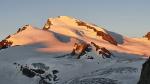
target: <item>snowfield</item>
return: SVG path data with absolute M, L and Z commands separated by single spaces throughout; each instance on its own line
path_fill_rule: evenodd
M 105 29 L 89 23 L 81 21 L 71 17 L 65 16 L 60 16 L 56 18 L 49 18 L 43 28 L 44 29 L 37 28 L 30 25 L 25 26 L 16 33 L 11 35 L 11 36 L 5 40 L 13 42 L 13 44 L 8 48 L 0 50 L 0 84 L 137 84 L 140 76 L 142 65 L 150 54 L 150 41 L 146 38 L 131 38 L 109 31 L 105 30 Z M 72 55 L 72 51 L 76 48 L 74 43 L 82 43 L 89 44 L 91 50 L 81 55 L 80 59 L 77 59 L 76 55 Z M 103 55 L 98 53 L 103 46 L 111 52 L 111 57 L 107 57 L 103 58 Z M 99 46 L 100 48 L 99 50 L 95 49 L 97 48 L 90 43 L 92 42 Z M 80 49 L 74 52 L 79 52 L 77 53 L 84 52 L 82 49 L 84 47 L 78 48 Z M 102 35 L 98 36 L 97 31 L 101 31 Z M 117 45 L 112 44 L 113 42 L 117 42 Z M 82 26 L 78 24 L 82 22 Z

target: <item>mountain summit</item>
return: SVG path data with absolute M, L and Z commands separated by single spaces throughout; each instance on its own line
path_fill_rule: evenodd
M 83 37 L 81 38 L 85 37 L 89 37 L 95 39 L 102 39 L 114 45 L 117 45 L 117 41 L 115 41 L 115 39 L 110 35 L 109 34 L 106 30 L 93 24 L 88 23 L 80 20 L 78 20 L 74 18 L 66 16 L 58 16 L 60 17 L 53 18 L 49 18 L 43 28 L 43 30 L 48 30 L 60 33 L 62 34 L 71 36 L 76 38 Z

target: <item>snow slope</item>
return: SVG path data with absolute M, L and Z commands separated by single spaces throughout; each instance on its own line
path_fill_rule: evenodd
M 141 67 L 145 60 L 146 59 L 141 58 L 141 56 L 131 54 L 127 54 L 114 52 L 113 53 L 115 57 L 103 59 L 101 56 L 96 54 L 95 51 L 90 52 L 85 55 L 80 59 L 75 59 L 70 55 L 63 57 L 60 58 L 58 57 L 67 53 L 50 53 L 52 54 L 46 53 L 42 53 L 34 50 L 38 46 L 36 45 L 25 45 L 27 46 L 22 46 L 12 47 L 5 50 L 1 50 L 0 53 L 0 75 L 0 79 L 2 84 L 10 84 L 8 83 L 15 84 L 36 84 L 40 81 L 40 77 L 36 76 L 32 78 L 26 77 L 28 76 L 23 75 L 19 68 L 15 68 L 18 67 L 13 63 L 18 63 L 24 65 L 25 67 L 26 63 L 30 68 L 37 68 L 32 65 L 35 64 L 38 66 L 45 67 L 42 65 L 49 67 L 49 68 L 43 76 L 47 74 L 51 73 L 52 70 L 58 70 L 59 72 L 57 76 L 58 77 L 58 81 L 48 81 L 49 83 L 56 84 L 93 84 L 93 82 L 95 82 L 94 84 L 136 84 L 139 79 L 141 70 Z M 87 59 L 86 55 L 95 57 L 93 58 L 95 59 Z
M 105 47 L 110 50 L 119 52 L 124 53 L 138 54 L 139 55 L 149 56 L 150 54 L 149 50 L 150 46 L 149 40 L 148 40 L 145 38 L 132 38 L 126 37 L 116 33 L 109 31 L 106 30 L 106 29 L 81 21 L 71 17 L 65 16 L 58 16 L 60 17 L 53 18 L 49 18 L 43 28 L 43 30 L 41 29 L 36 28 L 29 25 L 24 26 L 23 28 L 25 28 L 24 30 L 12 35 L 6 40 L 14 42 L 12 46 L 19 45 L 25 45 L 39 43 L 41 43 L 46 47 L 37 49 L 43 52 L 62 51 L 62 52 L 67 51 L 71 51 L 74 45 L 74 43 L 78 43 L 79 41 L 83 41 L 87 43 L 89 43 L 93 42 L 99 45 L 100 46 Z M 86 27 L 88 26 L 89 26 L 93 27 L 96 31 L 103 31 L 101 32 L 108 34 L 111 38 L 112 36 L 113 40 L 109 39 L 104 41 L 103 36 L 98 36 L 96 32 L 92 29 Z M 82 23 L 87 24 L 87 26 L 81 26 L 77 25 L 77 22 L 81 22 Z M 117 46 L 112 44 L 113 41 L 117 42 L 118 43 Z M 64 47 L 64 50 L 60 49 L 60 47 Z M 107 41 L 110 40 L 112 41 Z M 49 29 L 46 29 L 47 28 Z
M 140 75 L 142 65 L 146 59 L 146 57 L 150 55 L 149 49 L 150 51 L 150 41 L 145 38 L 131 38 L 109 31 L 105 29 L 86 22 L 81 21 L 71 17 L 65 16 L 61 16 L 54 18 L 49 18 L 46 23 L 42 29 L 37 28 L 30 25 L 27 25 L 17 31 L 17 33 L 11 35 L 7 38 L 5 40 L 13 42 L 10 48 L 0 50 L 0 83 L 3 84 L 60 84 L 135 84 L 138 82 Z M 90 52 L 86 52 L 86 54 L 82 55 L 80 59 L 76 59 L 76 57 L 71 54 L 75 43 L 85 43 L 90 44 L 92 49 Z M 45 71 L 45 73 L 40 75 L 36 75 L 33 77 L 29 77 L 20 71 L 20 66 L 15 64 L 17 63 L 18 63 L 24 66 L 28 65 L 27 66 L 31 69 L 41 69 Z M 102 59 L 102 55 L 99 55 L 97 49 L 90 43 L 93 42 L 100 47 L 104 47 L 109 50 L 112 54 L 111 58 Z M 50 78 L 53 79 L 56 77 L 56 80 L 52 80 L 44 79 L 44 82 L 40 83 L 39 82 L 42 78 L 40 77 L 45 77 L 50 74 L 51 74 Z M 60 71 L 56 74 L 52 74 L 53 69 Z M 97 33 L 97 31 L 100 31 L 100 37 Z M 117 45 L 113 44 L 117 41 Z
M 59 52 L 59 51 L 61 52 L 70 51 L 70 49 L 72 49 L 74 42 L 78 40 L 77 39 L 63 35 L 53 32 L 47 31 L 43 31 L 45 30 L 35 28 L 29 25 L 23 27 L 26 27 L 26 29 L 22 31 L 15 34 L 11 35 L 11 37 L 6 40 L 14 42 L 13 43 L 13 45 L 11 46 L 20 45 L 26 45 L 35 44 L 39 43 L 45 47 L 42 48 L 36 48 L 39 50 L 45 52 L 55 52 L 55 51 Z M 63 50 L 57 47 L 64 47 L 64 49 Z
M 147 56 L 150 55 L 149 49 L 150 45 L 149 41 L 143 38 L 132 38 L 126 37 L 116 33 L 109 31 L 108 31 L 105 29 L 86 22 L 85 23 L 90 26 L 94 27 L 97 31 L 101 31 L 105 33 L 110 35 L 118 44 L 118 46 L 115 46 L 110 43 L 107 41 L 102 39 L 102 37 L 99 37 L 96 32 L 92 29 L 85 28 L 87 27 L 85 26 L 81 26 L 77 25 L 76 21 L 80 22 L 84 22 L 79 20 L 78 20 L 74 18 L 66 16 L 61 16 L 54 18 L 50 18 L 48 19 L 46 24 L 45 24 L 44 28 L 48 28 L 49 31 L 57 32 L 58 33 L 72 37 L 74 37 L 85 41 L 89 43 L 93 41 L 94 42 L 97 44 L 99 44 L 101 46 L 108 47 L 106 48 L 114 51 L 134 54 L 145 55 Z M 50 21 L 50 26 L 49 24 Z

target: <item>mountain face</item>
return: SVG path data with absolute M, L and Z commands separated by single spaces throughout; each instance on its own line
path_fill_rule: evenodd
M 77 60 L 78 59 L 82 58 L 80 57 L 88 53 L 88 52 L 92 52 L 90 51 L 94 50 L 99 54 L 97 55 L 102 55 L 103 58 L 111 58 L 112 54 L 111 52 L 104 47 L 101 47 L 99 46 L 93 42 L 92 42 L 89 44 L 88 44 L 84 42 L 79 42 L 81 43 L 75 43 L 74 45 L 73 52 L 72 50 L 71 55 L 74 55 L 72 56 L 76 55 Z
M 150 54 L 150 44 L 148 39 L 142 38 L 130 38 L 114 32 L 105 29 L 89 23 L 71 17 L 65 16 L 61 16 L 54 18 L 49 18 L 45 24 L 43 28 L 38 28 L 30 25 L 26 25 L 18 29 L 16 33 L 9 35 L 4 39 L 0 43 L 0 84 L 59 84 L 135 84 L 139 81 L 142 65 L 146 60 Z M 141 78 L 141 80 L 146 77 L 144 74 Z M 146 70 L 147 69 L 143 69 L 142 72 Z M 148 35 L 144 36 L 148 38 Z
M 72 50 L 71 55 L 78 55 L 76 56 L 78 60 L 79 59 L 80 59 L 81 56 L 85 54 L 86 54 L 86 50 L 88 52 L 91 50 L 89 48 L 90 46 L 91 45 L 84 42 L 80 43 L 75 43 L 73 48 L 73 52 Z
M 53 18 L 49 18 L 42 29 L 34 27 L 30 25 L 26 25 L 23 27 L 18 29 L 18 30 L 15 34 L 7 36 L 4 40 L 0 45 L 5 48 L 5 46 L 12 46 L 25 45 L 40 44 L 44 47 L 40 48 L 37 48 L 38 51 L 51 53 L 57 51 L 62 52 L 66 51 L 67 52 L 71 52 L 75 43 L 82 41 L 85 43 L 89 44 L 92 42 L 93 42 L 102 47 L 104 47 L 109 50 L 121 52 L 125 53 L 129 53 L 141 55 L 148 56 L 150 55 L 149 48 L 150 44 L 148 43 L 150 42 L 143 38 L 130 38 L 113 32 L 89 23 L 81 21 L 71 17 L 65 16 L 58 16 L 60 17 Z M 66 48 L 63 50 L 59 48 L 60 46 Z M 7 44 L 8 45 L 4 45 L 5 42 L 10 42 L 5 44 Z
M 77 32 L 75 33 L 81 36 L 87 36 L 87 34 L 92 33 L 94 34 L 92 36 L 99 37 L 99 39 L 101 38 L 106 41 L 114 45 L 117 45 L 117 43 L 112 36 L 109 35 L 104 29 L 92 24 L 87 23 L 73 18 L 66 16 L 60 16 L 56 18 L 49 18 L 43 28 L 43 30 L 49 30 L 61 33 L 57 30 L 56 31 L 56 27 L 64 27 L 64 25 L 66 29 L 66 27 L 70 27 L 75 31 Z M 70 30 L 67 31 L 70 32 Z M 91 37 L 93 38 L 95 37 Z

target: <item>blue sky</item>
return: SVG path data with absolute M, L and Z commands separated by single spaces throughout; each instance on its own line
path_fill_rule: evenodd
M 10 34 L 13 34 L 19 28 L 26 24 L 30 24 L 37 27 L 42 27 L 48 18 L 57 16 L 64 15 L 75 17 L 88 22 L 94 23 L 98 25 L 103 27 L 108 30 L 123 34 L 124 35 L 132 37 L 142 37 L 146 32 L 150 31 L 150 0 L 0 0 L 0 39 L 1 39 Z

